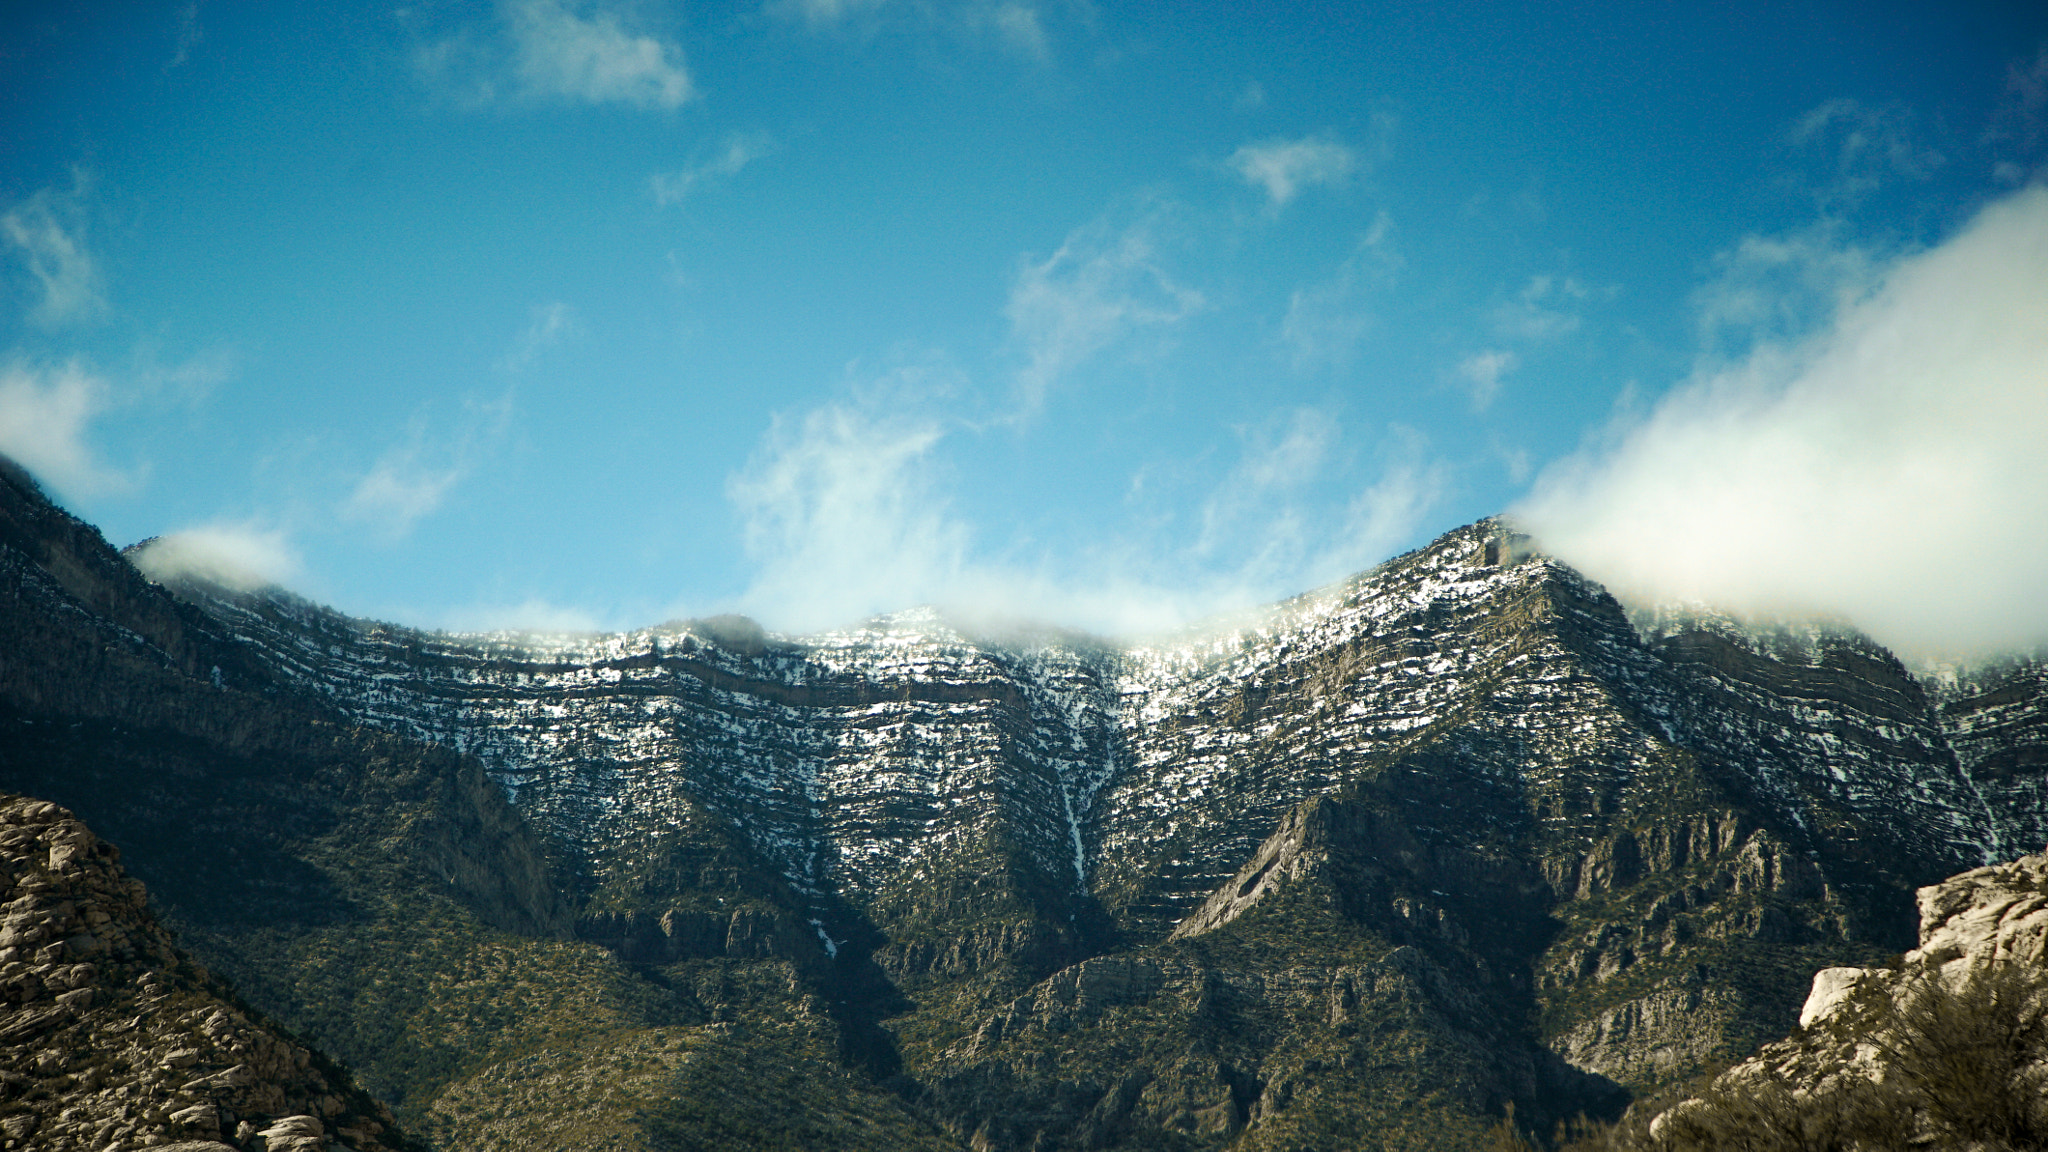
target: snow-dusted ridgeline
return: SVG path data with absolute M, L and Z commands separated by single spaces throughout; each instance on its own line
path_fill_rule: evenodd
M 1483 521 L 1353 579 L 1234 623 L 1124 647 L 1055 631 L 995 638 L 970 635 L 927 609 L 880 617 L 855 628 L 808 637 L 766 636 L 735 620 L 686 622 L 610 636 L 436 635 L 349 619 L 283 595 L 232 596 L 185 589 L 286 679 L 359 721 L 476 753 L 528 813 L 563 842 L 597 856 L 704 809 L 730 820 L 808 897 L 830 890 L 857 897 L 922 880 L 956 854 L 1003 837 L 1041 877 L 1107 894 L 1140 925 L 1170 925 L 1234 872 L 1291 806 L 1458 730 L 1470 773 L 1517 796 L 1534 834 L 1567 846 L 1664 758 L 1707 757 L 1746 777 L 1788 825 L 1812 830 L 1815 804 L 1867 816 L 1926 853 L 1962 844 L 1972 863 L 2003 834 L 1950 745 L 1954 732 L 1889 654 L 1851 633 L 1758 636 L 1702 615 L 1646 621 L 1640 632 L 1600 588 L 1550 558 L 1520 552 L 1501 524 Z

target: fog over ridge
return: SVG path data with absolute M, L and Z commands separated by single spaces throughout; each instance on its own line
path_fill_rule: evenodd
M 1739 613 L 1843 616 L 1909 658 L 1979 654 L 2032 647 L 2048 636 L 2048 405 L 2048 188 L 2033 186 L 1990 204 L 1945 242 L 1895 260 L 1864 294 L 1841 302 L 1829 322 L 1800 339 L 1760 345 L 1735 364 L 1700 371 L 1637 420 L 1620 422 L 1599 441 L 1546 469 L 1513 513 L 1547 549 L 1636 603 L 1697 601 Z

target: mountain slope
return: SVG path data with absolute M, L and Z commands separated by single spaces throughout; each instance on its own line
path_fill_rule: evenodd
M 1695 611 L 1639 616 L 1496 521 L 1470 526 L 1351 580 L 1235 621 L 1129 647 L 1047 629 L 976 632 L 922 610 L 815 637 L 775 637 L 738 618 L 684 621 L 616 636 L 452 636 L 354 620 L 273 589 L 245 593 L 167 573 L 151 584 L 86 529 L 17 484 L 0 539 L 12 660 L 0 669 L 0 701 L 25 718 L 0 745 L 0 781 L 70 802 L 121 833 L 189 940 L 266 1008 L 363 1068 L 366 1082 L 452 1147 L 515 1147 L 549 1109 L 582 1108 L 589 1146 L 678 1147 L 746 1138 L 822 1146 L 1171 1147 L 1471 1146 L 1509 1103 L 1536 1122 L 1612 1107 L 1782 1034 L 1815 967 L 1870 963 L 1911 943 L 1912 888 L 1979 862 L 2030 827 L 2028 750 L 2044 709 L 2026 690 L 1932 696 L 1884 650 L 1839 628 L 1758 629 Z M 788 1069 L 776 1108 L 727 1115 L 692 1101 Z M 205 893 L 240 884 L 245 917 Z
M 341 1070 L 245 1010 L 212 976 L 179 953 L 145 907 L 141 885 L 124 875 L 117 850 L 54 804 L 0 794 L 0 880 L 4 880 L 5 920 L 0 929 L 0 1086 L 0 1148 L 97 1149 L 191 1138 L 186 1147 L 224 1151 L 255 1147 L 259 1136 L 273 1149 L 327 1149 L 330 1137 L 359 1152 L 418 1147 L 390 1128 L 391 1113 L 353 1085 Z

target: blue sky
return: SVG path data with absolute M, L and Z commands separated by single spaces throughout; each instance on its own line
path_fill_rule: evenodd
M 1755 586 L 1790 530 L 1829 521 L 1863 539 L 1893 530 L 1893 505 L 1856 511 L 1839 463 L 1771 483 L 1789 521 L 1695 520 L 1697 494 L 1735 480 L 1650 467 L 1708 423 L 1729 459 L 1785 433 L 1787 411 L 1865 412 L 1864 383 L 1823 386 L 1854 325 L 1891 324 L 1922 267 L 2004 259 L 1993 301 L 2004 357 L 1959 385 L 1929 365 L 1865 445 L 1928 424 L 1930 397 L 1988 396 L 1948 438 L 2001 459 L 1999 517 L 2032 515 L 2048 491 L 2029 444 L 2048 378 L 2038 353 L 2048 288 L 2024 258 L 2048 211 L 2048 15 L 2034 5 L 1593 5 L 1123 6 L 1052 0 L 780 0 L 742 5 L 514 0 L 499 4 L 239 5 L 18 5 L 0 29 L 0 445 L 117 544 L 179 533 L 181 553 L 239 565 L 353 613 L 433 626 L 628 626 L 734 609 L 795 630 L 932 601 L 1121 631 L 1312 588 L 1483 515 L 1523 507 L 1619 577 L 1659 582 L 1612 559 L 1653 520 L 1754 560 L 1739 579 L 1682 592 L 1883 617 L 1849 591 Z

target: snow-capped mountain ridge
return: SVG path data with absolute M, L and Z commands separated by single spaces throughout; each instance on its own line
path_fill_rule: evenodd
M 1596 745 L 1595 696 L 1645 720 L 1655 740 L 1740 764 L 1791 827 L 1808 827 L 1806 788 L 1853 807 L 1880 800 L 1922 844 L 1969 844 L 1961 863 L 1976 863 L 2029 817 L 1995 818 L 1914 680 L 1885 652 L 1847 630 L 1815 628 L 1796 638 L 1746 635 L 1724 621 L 1673 614 L 1651 627 L 1632 626 L 1598 587 L 1490 521 L 1452 532 L 1426 548 L 1228 627 L 1125 646 L 1047 629 L 1023 643 L 979 639 L 927 608 L 878 617 L 857 627 L 804 637 L 767 634 L 741 621 L 687 622 L 605 636 L 436 635 L 359 622 L 288 598 L 185 591 L 289 679 L 359 722 L 474 752 L 540 824 L 595 857 L 700 805 L 741 827 L 803 892 L 871 893 L 917 876 L 933 858 L 994 831 L 1018 843 L 1040 880 L 1089 889 L 1147 924 L 1186 911 L 1244 860 L 1287 808 L 1458 723 Z M 1158 862 L 1171 843 L 1206 863 L 1174 878 Z M 1513 717 L 1488 716 L 1484 703 L 1518 700 Z M 1539 623 L 1564 617 L 1565 647 Z M 1645 744 L 1624 759 L 1658 754 Z
M 427 886 L 511 932 L 583 941 L 545 961 L 574 985 L 623 977 L 660 1020 L 693 1019 L 717 1045 L 804 1018 L 901 1105 L 976 1146 L 1084 1148 L 1152 1131 L 1209 1133 L 1198 1146 L 1350 1146 L 1335 1134 L 1427 1095 L 1459 1132 L 1512 1098 L 1528 1109 L 1605 1108 L 1618 1083 L 1652 1089 L 1784 1032 L 1814 967 L 1871 964 L 1911 942 L 1912 890 L 2041 834 L 2048 717 L 2037 664 L 2019 663 L 1927 685 L 1867 638 L 1826 626 L 1775 635 L 1694 611 L 1636 619 L 1594 582 L 1485 521 L 1346 581 L 1209 627 L 1122 644 L 1049 628 L 987 628 L 918 609 L 812 637 L 775 636 L 737 617 L 687 621 L 615 635 L 447 636 L 352 620 L 283 593 L 151 585 L 92 531 L 18 484 L 0 489 L 0 622 L 9 628 L 0 768 L 142 840 L 137 856 L 173 885 L 177 914 L 211 925 L 210 962 L 405 1084 L 411 1035 L 336 1009 L 394 986 L 345 964 L 319 968 L 343 983 L 308 1002 L 294 993 L 341 915 L 412 988 L 441 988 L 471 953 L 412 954 L 413 925 L 351 894 L 410 902 Z M 298 941 L 289 955 L 262 952 L 273 928 Z M 277 909 L 250 937 L 250 902 Z M 215 874 L 243 886 L 217 908 Z

